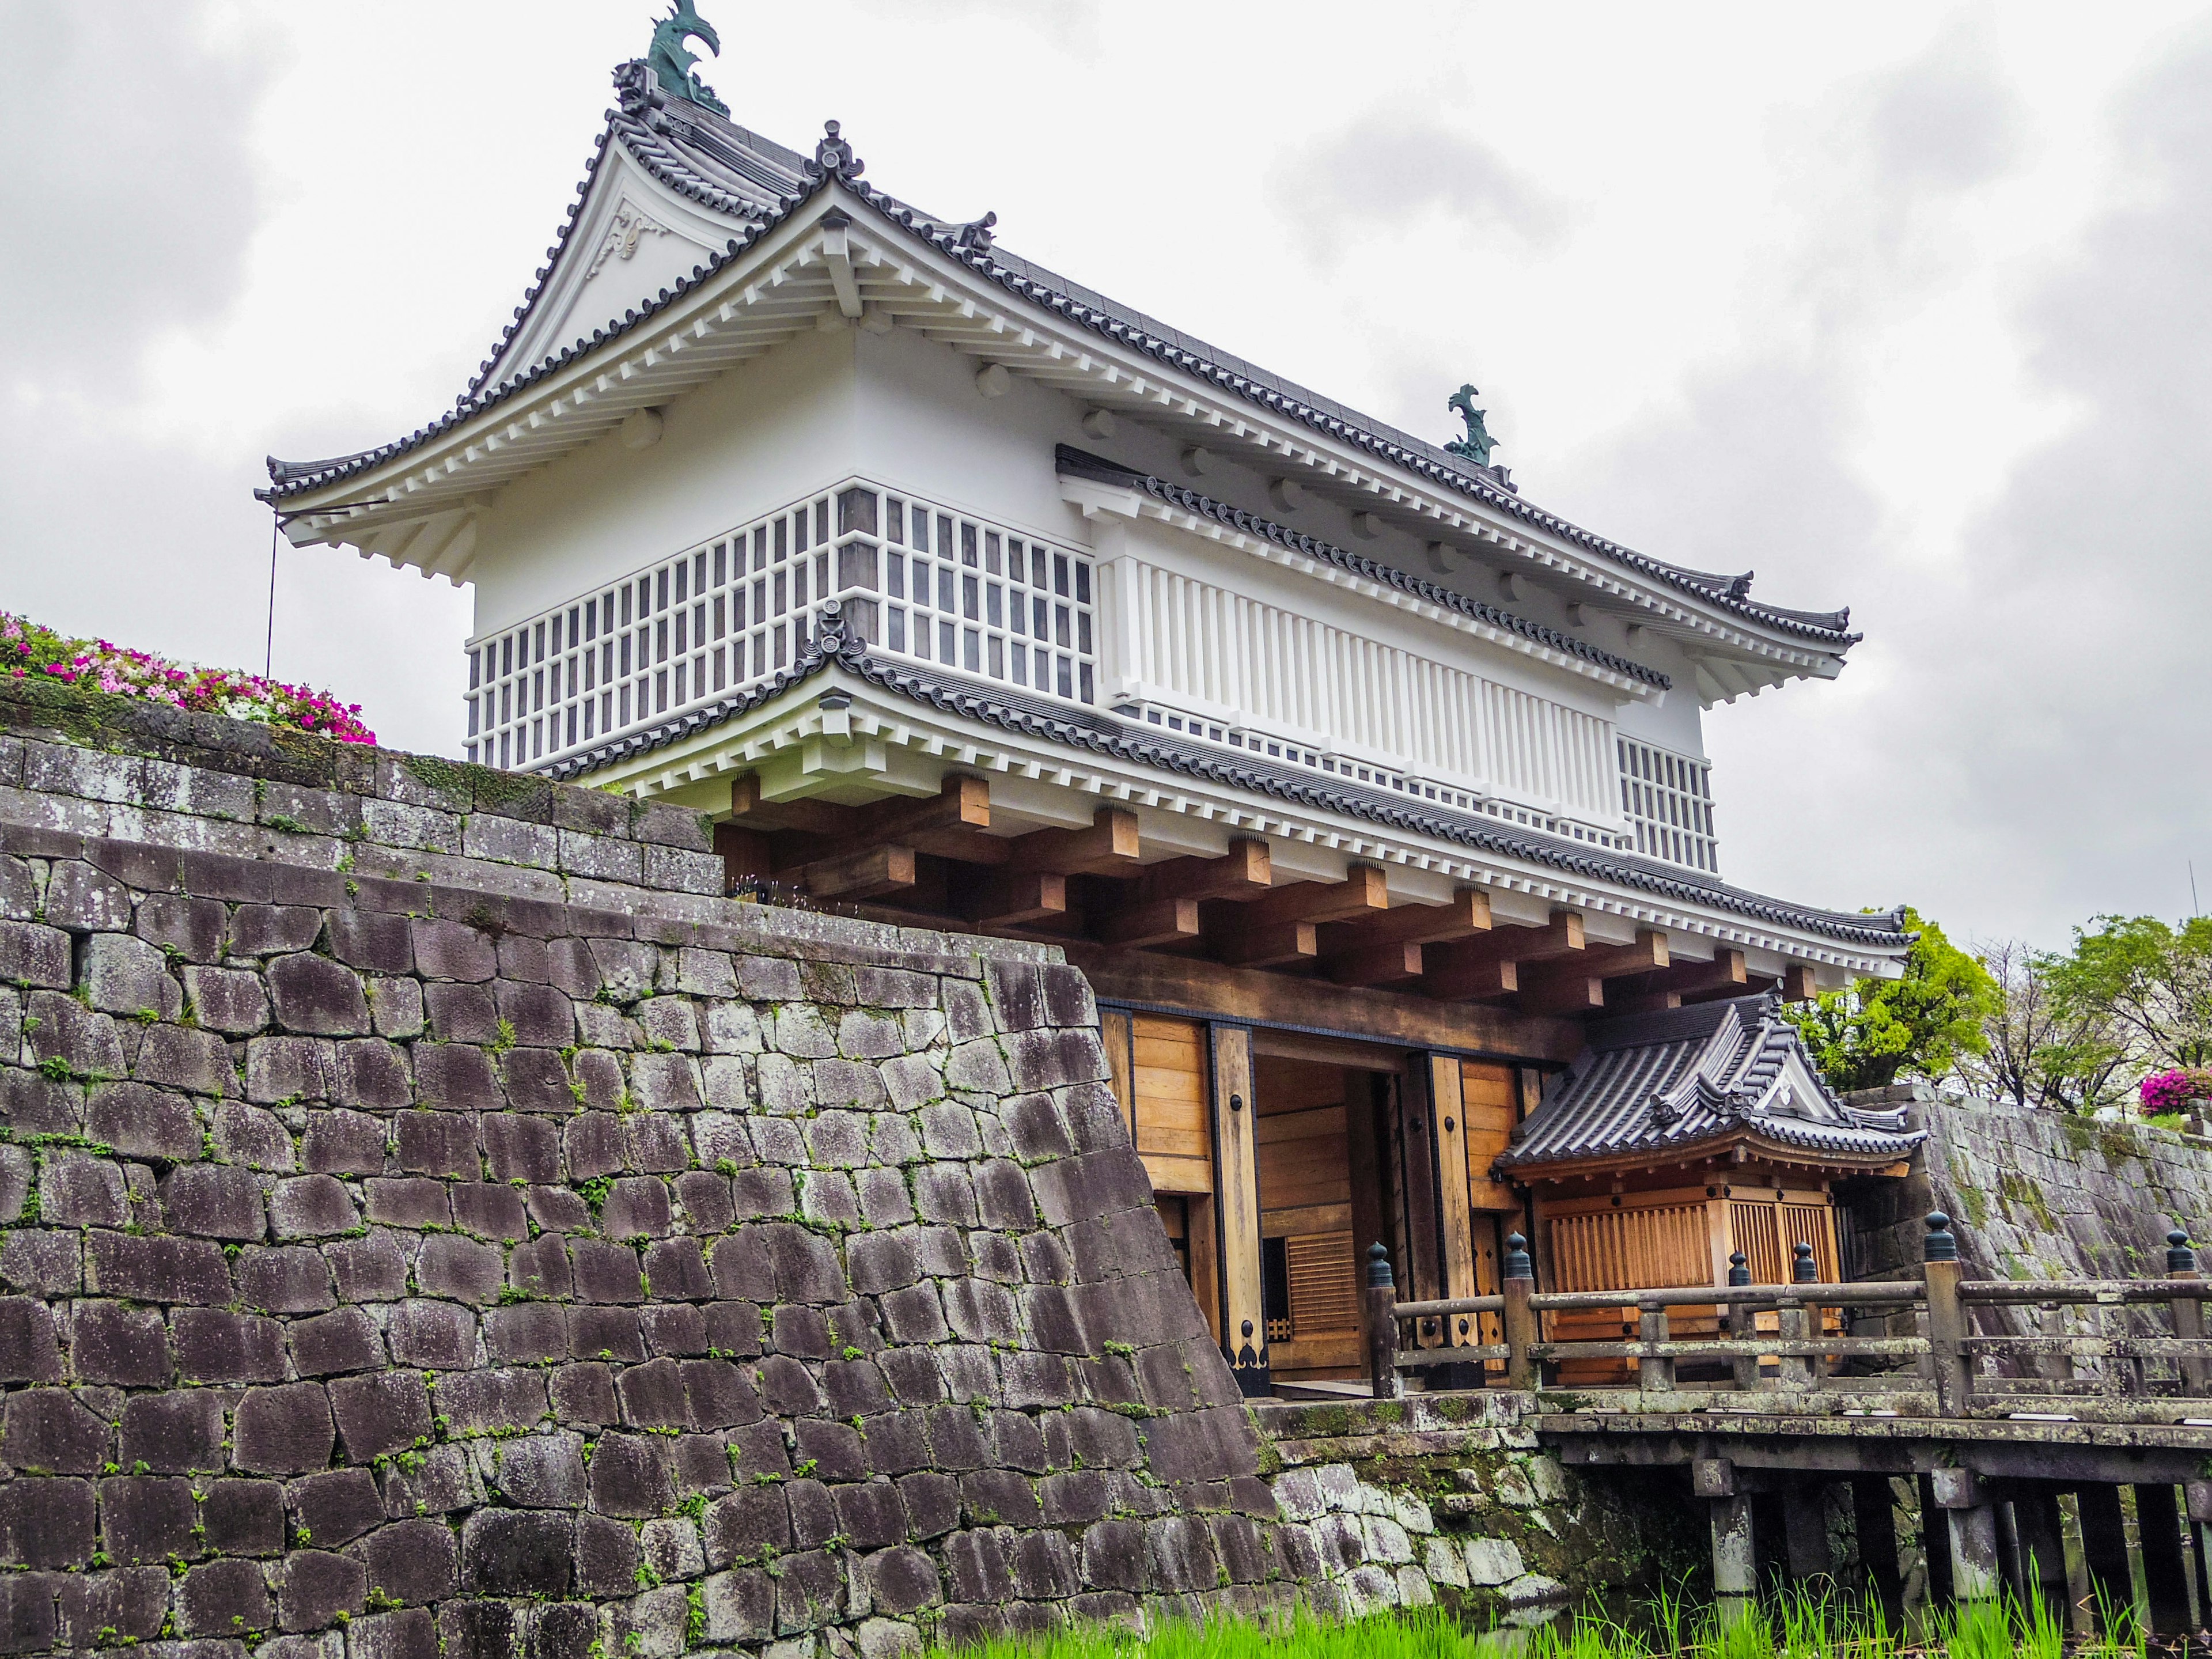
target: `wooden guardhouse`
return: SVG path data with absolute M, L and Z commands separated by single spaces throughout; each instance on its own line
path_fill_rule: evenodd
M 797 150 L 738 124 L 693 70 L 688 10 L 615 73 L 617 107 L 516 315 L 448 411 L 396 440 L 336 459 L 271 463 L 268 500 L 295 545 L 343 547 L 475 590 L 455 747 L 471 761 L 690 806 L 714 817 L 731 890 L 1058 945 L 1095 988 L 1114 1079 L 1171 1240 L 1247 1389 L 1358 1376 L 1360 1256 L 1385 1242 L 1408 1296 L 1468 1293 L 1494 1285 L 1503 1232 L 1535 1230 L 1553 1202 L 1646 1218 L 1607 1236 L 1619 1282 L 1661 1282 L 1752 1231 L 1712 1205 L 1809 1206 L 1856 1156 L 1735 1118 L 1690 1152 L 1583 1147 L 1554 1169 L 1545 1138 L 1511 1139 L 1557 1075 L 1625 1015 L 1721 1021 L 1710 1000 L 1791 996 L 1896 970 L 1908 942 L 1899 916 L 1838 913 L 1744 891 L 1723 880 L 1704 710 L 1789 682 L 1838 676 L 1854 642 L 1847 613 L 1782 609 L 1753 596 L 1752 578 L 1652 556 L 1541 508 L 1499 464 L 1474 386 L 1436 389 L 1465 426 L 1449 443 L 1399 430 L 1012 253 L 994 217 L 933 214 L 878 187 L 837 122 Z M 1583 1273 L 1571 1207 L 1542 1271 Z M 1835 1110 L 1790 1062 L 1791 1099 Z
M 1832 1284 L 1844 1277 L 1834 1207 L 1836 1183 L 1870 1176 L 1899 1176 L 1922 1133 L 1906 1129 L 1905 1109 L 1867 1111 L 1844 1104 L 1822 1082 L 1775 996 L 1761 995 L 1591 1023 L 1583 1054 L 1547 1082 L 1540 1104 L 1514 1132 L 1494 1170 L 1530 1193 L 1537 1273 L 1548 1289 L 1572 1291 L 1724 1285 L 1736 1255 L 1753 1284 L 1789 1283 L 1800 1249 L 1808 1249 L 1814 1278 Z M 1553 1314 L 1557 1340 L 1634 1335 L 1632 1310 Z M 1588 1361 L 1562 1375 L 1565 1384 L 1612 1380 L 1620 1368 Z M 1712 1334 L 1717 1316 L 1676 1314 L 1674 1326 L 1683 1334 Z

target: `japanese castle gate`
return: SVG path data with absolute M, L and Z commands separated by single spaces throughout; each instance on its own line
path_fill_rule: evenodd
M 732 882 L 935 927 L 1052 939 L 1091 976 L 1133 1135 L 1201 1306 L 1249 1393 L 1366 1376 L 1363 1250 L 1382 1240 L 1411 1297 L 1494 1293 L 1506 1235 L 1525 1231 L 1547 1291 L 1717 1285 L 1740 1251 L 1759 1282 L 1781 1280 L 1797 1243 L 1836 1278 L 1835 1183 L 1896 1170 L 1913 1143 L 1896 1120 L 1841 1105 L 1808 1068 L 1778 1005 L 1897 965 L 1909 941 L 1899 915 L 1838 915 L 1743 891 L 1721 879 L 1702 710 L 1790 680 L 1834 678 L 1855 640 L 1845 614 L 1781 610 L 1751 597 L 1751 579 L 1666 563 L 1565 521 L 1518 493 L 1464 387 L 1468 439 L 1443 447 L 1389 428 L 1039 268 L 997 245 L 993 218 L 944 220 L 875 188 L 835 121 L 807 155 L 738 126 L 690 71 L 678 19 L 653 57 L 616 71 L 618 103 L 525 303 L 450 412 L 396 441 L 332 461 L 270 463 L 270 499 L 293 544 L 348 547 L 477 589 L 465 715 L 468 757 L 711 812 Z M 1494 1341 L 1488 1316 L 1431 1329 L 1427 1343 Z

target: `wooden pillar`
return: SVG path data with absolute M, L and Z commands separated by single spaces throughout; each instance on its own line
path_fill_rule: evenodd
M 1349 1073 L 1345 1103 L 1348 1168 L 1354 1248 L 1365 1261 L 1365 1252 L 1375 1244 L 1387 1244 L 1395 1236 L 1390 1224 L 1382 1151 L 1388 1138 L 1378 1133 L 1378 1094 L 1387 1079 L 1372 1073 Z M 1367 1301 L 1363 1300 L 1360 1316 L 1362 1343 L 1371 1344 L 1375 1335 Z M 1400 1336 L 1393 1326 L 1389 1339 L 1394 1350 Z M 1399 1275 L 1393 1272 L 1394 1295 Z
M 1892 1487 L 1887 1476 L 1861 1475 L 1851 1480 L 1855 1525 L 1860 1563 L 1869 1589 L 1892 1628 L 1901 1628 L 1904 1602 Z
M 2057 1491 L 2045 1486 L 2023 1486 L 2015 1492 L 2013 1507 L 2021 1559 L 2021 1573 L 2029 1590 L 2045 1607 L 2060 1631 L 2067 1629 L 2069 1600 L 2061 1515 Z
M 1945 1512 L 1937 1504 L 1931 1475 L 1919 1474 L 1917 1482 L 1923 1564 L 1927 1571 L 1929 1604 L 1934 1607 L 1945 1607 L 1954 1600 L 1948 1524 Z
M 2173 1486 L 2163 1485 L 2135 1486 L 2138 1534 L 2151 1632 L 2162 1635 L 2186 1634 L 2193 1629 L 2183 1534 Z
M 2077 1490 L 2081 1533 L 2093 1613 L 2100 1628 L 2109 1630 L 2110 1623 L 2132 1609 L 2134 1603 L 2132 1577 L 2126 1547 L 2123 1510 L 2118 1487 L 2103 1484 L 2082 1486 Z
M 1109 1066 L 1109 1079 L 1123 1121 L 1129 1133 L 1133 1148 L 1135 1144 L 1135 1101 L 1134 1095 L 1133 1021 L 1127 1011 L 1101 1010 L 1099 1015 L 1102 1042 Z
M 1796 1583 L 1808 1584 L 1833 1577 L 1834 1564 L 1826 1527 L 1825 1485 L 1802 1477 L 1792 1480 L 1781 1494 L 1785 1548 L 1790 1576 Z
M 1403 1379 L 1395 1363 L 1398 1327 L 1393 1311 L 1396 1293 L 1386 1246 L 1377 1241 L 1370 1245 L 1366 1255 L 1363 1319 L 1372 1396 L 1377 1400 L 1399 1398 L 1404 1394 Z
M 1218 1219 L 1223 1315 L 1223 1346 L 1242 1392 L 1248 1397 L 1266 1395 L 1271 1389 L 1261 1267 L 1261 1227 L 1249 1030 L 1241 1026 L 1216 1025 L 1212 1028 Z

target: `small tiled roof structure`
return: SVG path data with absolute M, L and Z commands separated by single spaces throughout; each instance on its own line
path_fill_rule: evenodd
M 1863 1168 L 1891 1164 L 1905 1158 L 1925 1136 L 1906 1127 L 1906 1109 L 1866 1110 L 1844 1104 L 1821 1081 L 1777 996 L 1767 994 L 1593 1023 L 1585 1052 L 1547 1085 L 1540 1107 L 1516 1130 L 1512 1145 L 1496 1162 L 1522 1177 L 1567 1165 L 1601 1164 L 1632 1158 L 1686 1160 L 1741 1144 L 1791 1163 Z

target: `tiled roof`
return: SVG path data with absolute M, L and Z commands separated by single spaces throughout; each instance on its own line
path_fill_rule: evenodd
M 936 219 L 853 176 L 838 180 L 890 220 L 1009 291 L 1115 341 L 1425 477 L 1432 483 L 1746 620 L 1839 650 L 1858 641 L 1849 630 L 1849 610 L 1820 612 L 1784 610 L 1750 600 L 1751 575 L 1700 572 L 1650 557 L 1535 507 L 1498 482 L 1494 472 L 1316 393 L 998 247 L 978 228 Z M 404 438 L 354 455 L 310 464 L 270 459 L 270 501 L 325 487 L 414 449 L 647 320 L 710 276 L 830 181 L 811 161 L 700 106 L 665 98 L 655 86 L 640 86 L 627 64 L 616 71 L 624 105 L 612 112 L 544 270 L 556 263 L 610 140 L 618 138 L 663 182 L 728 216 L 740 234 L 684 279 L 550 358 L 488 385 L 489 372 L 543 291 L 542 274 L 495 349 L 453 410 Z M 720 208 L 717 198 L 740 198 L 741 204 Z
M 1056 467 L 1062 477 L 1077 477 L 1135 489 L 1193 514 L 1298 552 L 1576 658 L 1662 690 L 1672 686 L 1670 675 L 1593 647 L 1585 641 L 1409 574 L 1153 476 L 1143 474 L 1064 444 L 1056 447 Z
M 1513 1145 L 1496 1162 L 1512 1170 L 1640 1152 L 1685 1155 L 1701 1146 L 1747 1136 L 1793 1150 L 1859 1164 L 1902 1159 L 1923 1137 L 1905 1128 L 1905 1109 L 1864 1110 L 1845 1105 L 1821 1082 L 1777 997 L 1770 994 L 1593 1023 L 1588 1029 L 1589 1046 L 1568 1069 L 1548 1081 L 1540 1106 L 1516 1130 Z
M 1901 910 L 1879 914 L 1832 913 L 1748 892 L 1693 871 L 1548 835 L 1430 802 L 1250 757 L 1235 757 L 1088 709 L 1070 708 L 955 675 L 925 672 L 874 655 L 848 634 L 835 600 L 825 605 L 814 638 L 790 666 L 747 690 L 537 769 L 563 781 L 662 748 L 737 718 L 835 664 L 878 686 L 942 710 L 1123 761 L 1219 783 L 1687 903 L 1710 906 L 1778 927 L 1802 930 L 1876 951 L 1901 951 L 1909 941 Z

